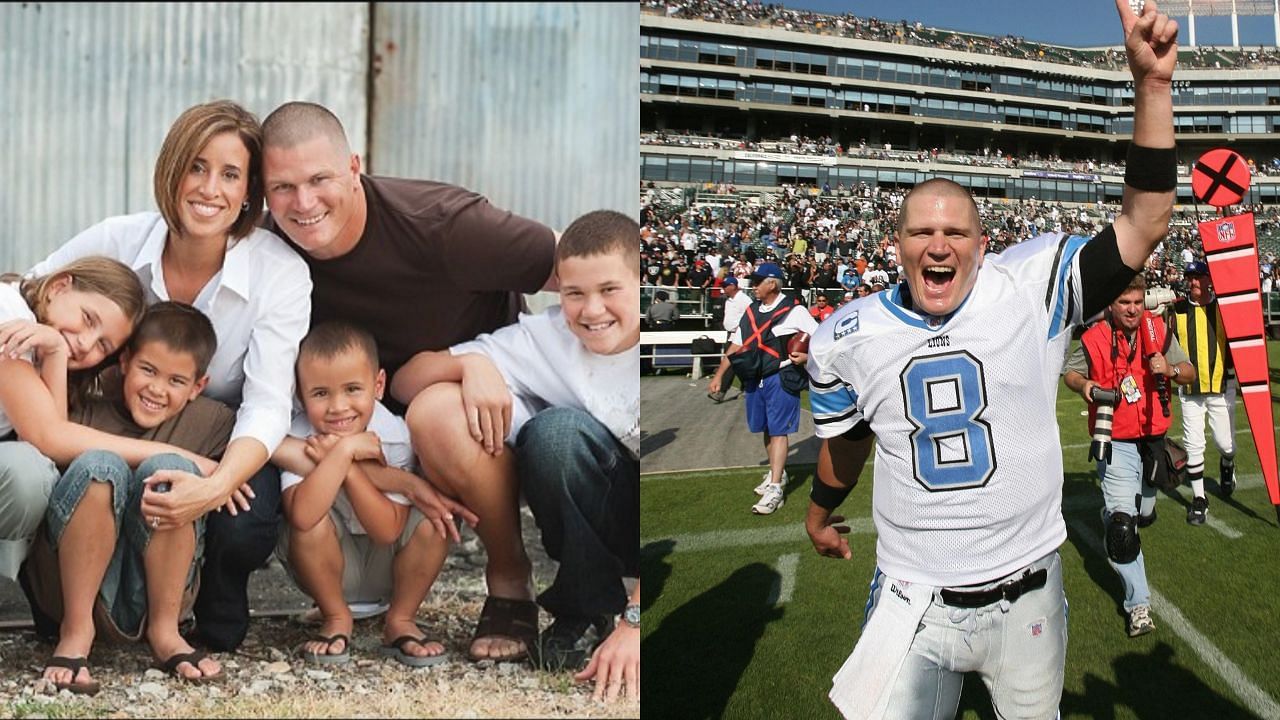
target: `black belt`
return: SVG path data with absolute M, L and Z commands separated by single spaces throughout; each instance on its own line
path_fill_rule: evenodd
M 1001 600 L 1006 600 L 1012 603 L 1025 593 L 1044 587 L 1047 581 L 1047 569 L 1042 568 L 1033 572 L 1028 570 L 1019 578 L 1010 580 L 985 590 L 970 592 L 959 591 L 945 588 L 940 591 L 943 601 L 950 606 L 965 608 L 975 608 L 987 606 Z

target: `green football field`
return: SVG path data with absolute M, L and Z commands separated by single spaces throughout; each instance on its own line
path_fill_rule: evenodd
M 660 718 L 839 718 L 827 697 L 831 678 L 856 643 L 874 567 L 875 534 L 870 519 L 871 462 L 857 487 L 838 512 L 849 518 L 852 561 L 817 556 L 802 526 L 814 467 L 791 464 L 786 505 L 770 517 L 750 514 L 762 468 L 642 476 L 642 576 L 644 580 L 644 711 Z M 1060 547 L 1069 609 L 1069 641 L 1061 711 L 1064 718 L 1280 718 L 1280 668 L 1275 660 L 1280 634 L 1280 532 L 1264 486 L 1243 403 L 1236 402 L 1237 491 L 1226 501 L 1217 493 L 1218 452 L 1209 438 L 1206 454 L 1206 488 L 1210 500 L 1209 523 L 1195 528 L 1184 521 L 1191 494 L 1189 485 L 1158 497 L 1158 522 L 1141 532 L 1157 630 L 1134 640 L 1127 637 L 1120 581 L 1105 560 L 1101 539 L 1101 492 L 1088 452 L 1083 400 L 1060 385 L 1058 416 L 1064 450 L 1064 511 L 1069 539 Z M 967 675 L 958 718 L 994 718 L 986 689 L 977 675 Z M 1171 437 L 1181 436 L 1176 396 Z M 1278 344 L 1268 343 L 1272 367 L 1277 367 Z M 1273 371 L 1273 405 L 1280 400 Z

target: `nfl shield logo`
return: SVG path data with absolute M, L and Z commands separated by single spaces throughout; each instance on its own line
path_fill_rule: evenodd
M 1229 221 L 1225 221 L 1218 225 L 1217 229 L 1220 242 L 1227 243 L 1234 241 L 1235 237 L 1235 228 L 1233 222 Z

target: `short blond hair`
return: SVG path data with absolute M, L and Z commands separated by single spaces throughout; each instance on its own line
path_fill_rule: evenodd
M 248 236 L 258 224 L 263 212 L 265 193 L 261 168 L 262 152 L 262 130 L 256 116 L 238 104 L 228 100 L 218 100 L 193 106 L 182 113 L 172 125 L 163 143 L 156 161 L 153 179 L 155 202 L 169 229 L 179 235 L 185 233 L 179 214 L 181 184 L 201 151 L 214 136 L 229 132 L 235 133 L 249 152 L 248 168 L 244 168 L 248 178 L 247 208 L 243 208 L 228 232 L 231 238 L 238 239 Z

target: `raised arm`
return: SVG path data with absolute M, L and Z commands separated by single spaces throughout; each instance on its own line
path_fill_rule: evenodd
M 1176 165 L 1171 88 L 1172 75 L 1176 61 L 1178 25 L 1176 21 L 1158 11 L 1155 0 L 1147 0 L 1140 17 L 1135 15 L 1125 0 L 1115 0 L 1125 38 L 1125 48 L 1134 86 L 1134 128 L 1127 161 L 1121 213 L 1113 223 L 1121 259 L 1131 269 L 1141 272 L 1148 257 L 1167 232 L 1176 186 Z

